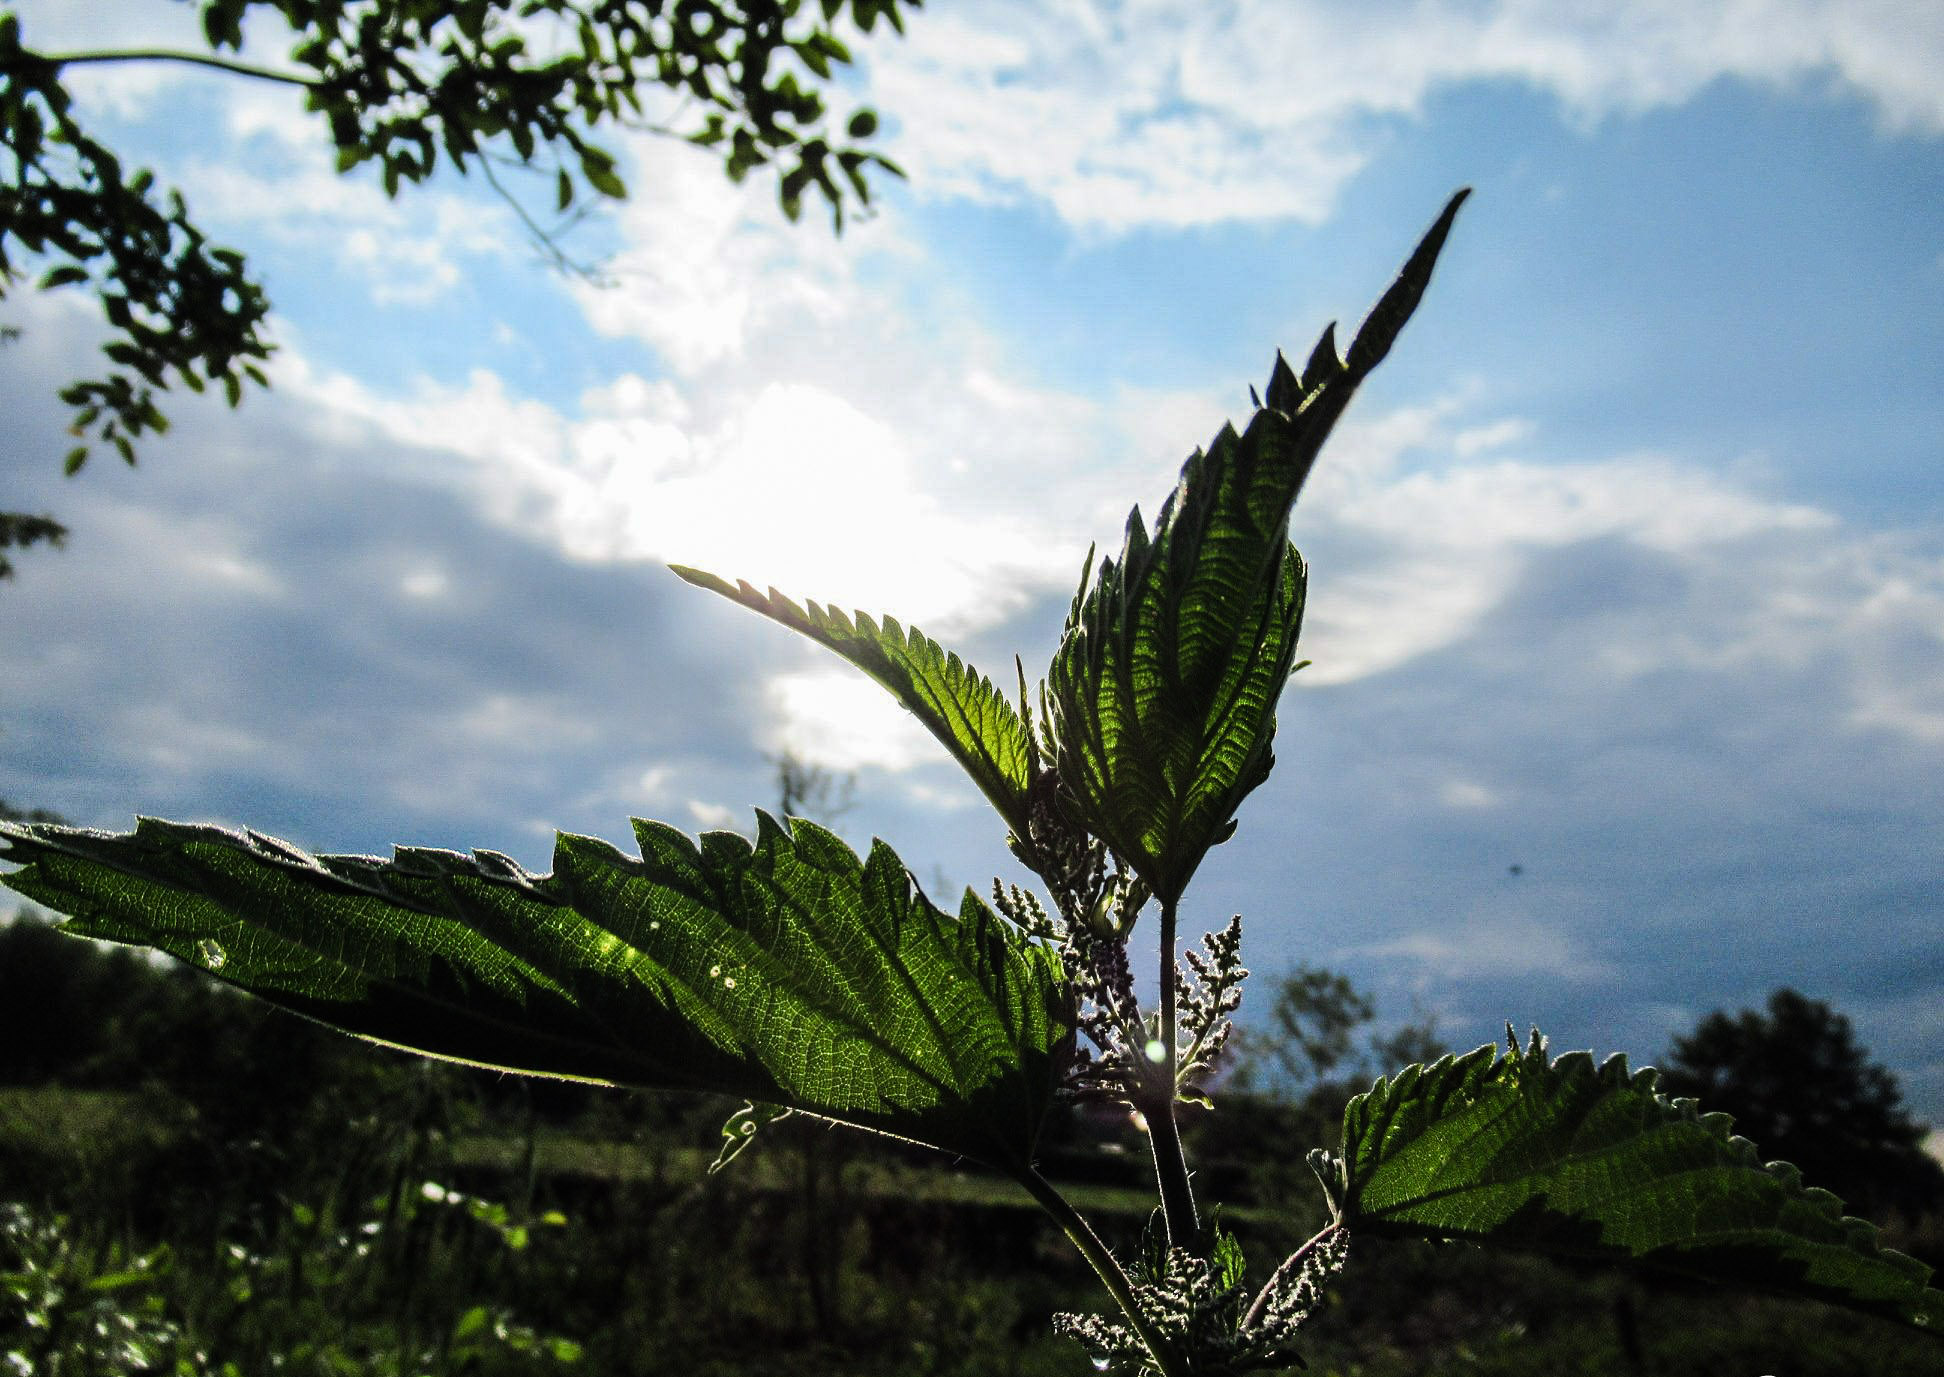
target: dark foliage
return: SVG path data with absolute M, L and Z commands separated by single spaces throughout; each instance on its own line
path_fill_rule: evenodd
M 1736 1131 L 1757 1143 L 1768 1158 L 1790 1161 L 1811 1181 L 1839 1194 L 1851 1212 L 1883 1221 L 1897 1213 L 1912 1218 L 1944 1206 L 1944 1168 L 1922 1148 L 1927 1128 L 1909 1117 L 1895 1077 L 1856 1042 L 1850 1020 L 1826 1004 L 1784 987 L 1770 996 L 1766 1011 L 1712 1012 L 1691 1034 L 1676 1039 L 1661 1083 L 1666 1093 L 1696 1098 L 1705 1107 L 1734 1115 Z
M 64 79 L 74 66 L 103 63 L 185 63 L 300 88 L 335 150 L 340 173 L 372 163 L 388 196 L 445 166 L 479 174 L 508 199 L 535 240 L 560 266 L 573 267 L 556 237 L 574 221 L 576 202 L 627 195 L 613 155 L 592 139 L 603 126 L 646 128 L 718 151 L 733 181 L 763 166 L 774 170 L 782 210 L 794 220 L 814 189 L 840 228 L 847 208 L 869 206 L 872 172 L 901 175 L 894 163 L 866 146 L 878 127 L 877 113 L 860 107 L 838 126 L 823 91 L 851 55 L 836 30 L 840 16 L 867 33 L 882 19 L 897 29 L 922 0 L 726 0 L 704 4 L 626 4 L 611 0 L 197 0 L 207 52 L 150 49 L 58 54 L 31 48 L 14 11 L 0 12 L 0 299 L 30 275 L 41 290 L 81 286 L 98 296 L 109 331 L 106 373 L 70 383 L 59 395 L 72 411 L 66 469 L 79 470 L 98 441 L 134 464 L 137 438 L 168 429 L 156 397 L 177 383 L 197 393 L 216 383 L 235 407 L 248 383 L 267 386 L 269 299 L 237 250 L 211 243 L 179 191 L 158 189 L 152 172 L 131 168 L 83 127 Z M 237 58 L 251 12 L 283 21 L 294 42 L 286 65 L 260 68 Z M 645 120 L 640 91 L 657 86 L 681 95 L 695 114 L 679 128 Z M 545 174 L 544 211 L 537 212 L 500 186 L 496 163 Z M 13 515 L 0 524 L 0 548 L 61 535 L 47 519 Z M 568 46 L 552 54 L 529 50 L 530 36 L 548 31 Z
M 4 799 L 0 799 L 0 821 L 13 821 L 35 823 L 43 822 L 64 825 L 67 820 L 56 812 L 38 808 L 22 809 L 11 804 Z
M 13 548 L 27 548 L 43 542 L 57 548 L 63 543 L 68 532 L 64 526 L 50 517 L 0 511 L 0 580 L 13 577 L 14 567 L 4 552 Z
M 154 977 L 140 957 L 129 951 L 89 952 L 45 923 L 22 917 L 0 928 L 0 1085 L 39 1085 L 59 1080 L 76 1085 L 88 1084 L 88 1068 L 109 1050 L 109 1032 L 104 1015 L 131 987 Z
M 117 1305 L 151 1304 L 199 1350 L 257 1371 L 302 1339 L 317 1346 L 311 1362 L 374 1358 L 448 1336 L 473 1309 L 579 1341 L 585 1356 L 571 1367 L 498 1349 L 470 1368 L 456 1348 L 432 1371 L 1027 1376 L 1072 1372 L 1075 1355 L 1049 1334 L 1048 1314 L 1086 1301 L 1090 1279 L 1062 1240 L 1020 1197 L 953 1198 L 958 1172 L 936 1153 L 853 1155 L 849 1138 L 810 1122 L 780 1124 L 728 1173 L 701 1172 L 726 1105 L 706 1097 L 647 1096 L 489 1076 L 402 1058 L 260 1006 L 129 952 L 78 943 L 26 918 L 0 930 L 0 1080 L 106 1091 L 115 1115 L 79 1134 L 0 1115 L 0 1197 L 67 1220 L 65 1236 L 111 1269 L 116 1239 L 173 1252 L 173 1266 Z M 1317 1322 L 1309 1368 L 1365 1374 L 1578 1372 L 1584 1374 L 1775 1372 L 1824 1377 L 1860 1371 L 1916 1377 L 1931 1354 L 1882 1326 L 1815 1306 L 1657 1291 L 1626 1279 L 1528 1259 L 1367 1240 L 1352 1248 L 1351 1272 Z M 1251 1218 L 1255 1268 L 1313 1228 L 1320 1199 L 1296 1149 L 1330 1133 L 1335 1110 L 1314 1112 L 1302 1103 L 1229 1093 L 1188 1125 L 1207 1184 Z M 1151 1169 L 1126 1115 L 1099 1111 L 1048 1130 L 1046 1166 L 1062 1180 L 1136 1192 Z M 534 1224 L 528 1246 L 509 1252 L 487 1226 L 420 1193 L 433 1178 Z M 620 1146 L 626 1175 L 553 1166 L 517 1146 L 536 1130 L 544 1141 Z M 455 1163 L 452 1145 L 469 1133 L 514 1147 L 499 1165 Z M 385 1222 L 365 1255 L 332 1232 L 360 1219 Z M 1138 1211 L 1106 1220 L 1118 1239 L 1139 1233 Z M 553 1208 L 570 1222 L 540 1227 Z

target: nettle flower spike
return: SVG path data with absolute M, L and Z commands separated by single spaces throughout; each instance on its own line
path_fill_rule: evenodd
M 1088 1352 L 1096 1370 L 1117 1377 L 1160 1377 L 1176 1362 L 1180 1369 L 1223 1377 L 1302 1364 L 1294 1345 L 1297 1332 L 1319 1303 L 1327 1280 L 1341 1269 L 1348 1256 L 1348 1232 L 1332 1225 L 1287 1260 L 1245 1310 L 1244 1257 L 1232 1234 L 1213 1226 L 1213 1243 L 1206 1257 L 1166 1243 L 1159 1218 L 1150 1220 L 1132 1288 L 1151 1339 L 1147 1342 L 1130 1326 L 1103 1315 L 1055 1314 L 1055 1331 L 1076 1339 Z M 1151 1343 L 1157 1337 L 1165 1353 L 1152 1353 Z
M 1199 1080 L 1213 1072 L 1232 1032 L 1231 1016 L 1239 1007 L 1242 999 L 1241 986 L 1250 973 L 1240 962 L 1242 920 L 1238 913 L 1220 933 L 1204 933 L 1203 950 L 1190 948 L 1183 953 L 1184 966 L 1175 971 L 1177 992 L 1178 1044 L 1182 1049 L 1175 1072 L 1177 1097 L 1212 1109 L 1212 1102 Z
M 1051 916 L 1032 892 L 993 880 L 993 908 L 1032 936 L 1057 946 L 1075 1004 L 1077 1029 L 1088 1045 L 1076 1045 L 1061 1088 L 1077 1099 L 1134 1104 L 1138 1085 L 1153 1072 L 1144 1053 L 1150 1041 L 1137 996 L 1124 937 L 1111 931 L 1103 937 L 1089 922 L 1076 922 L 1063 912 Z

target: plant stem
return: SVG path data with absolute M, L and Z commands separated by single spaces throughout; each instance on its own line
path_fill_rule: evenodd
M 1178 1065 L 1176 998 L 1176 899 L 1164 900 L 1160 918 L 1160 1032 L 1163 1054 L 1156 1090 L 1139 1107 L 1147 1125 L 1170 1244 L 1191 1249 L 1198 1245 L 1200 1230 L 1190 1179 L 1175 1118 Z
M 1242 1327 L 1245 1331 L 1256 1324 L 1271 1298 L 1285 1278 L 1304 1264 L 1312 1252 L 1345 1227 L 1340 1223 L 1332 1223 L 1313 1236 L 1283 1262 L 1255 1298 L 1242 1323 Z
M 139 61 L 174 62 L 208 67 L 247 77 L 308 88 L 323 86 L 321 79 L 261 67 L 217 56 L 162 49 L 137 49 L 38 55 L 42 60 L 57 67 L 77 65 Z
M 1122 1267 L 1085 1218 L 1064 1197 L 1031 1166 L 1016 1170 L 1016 1178 L 1061 1228 L 1092 1267 L 1165 1377 L 1186 1377 L 1175 1355 L 1166 1347 L 1137 1304 L 1130 1281 Z

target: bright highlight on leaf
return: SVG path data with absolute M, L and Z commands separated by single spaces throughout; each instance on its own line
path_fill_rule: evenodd
M 1095 583 L 1078 597 L 1048 678 L 1060 782 L 1086 830 L 1102 838 L 1168 903 L 1179 897 L 1207 850 L 1233 833 L 1235 809 L 1270 772 L 1275 706 L 1293 664 L 1303 608 L 1306 569 L 1286 537 L 1290 510 L 1321 448 L 1361 380 L 1384 357 L 1420 299 L 1467 191 L 1454 196 L 1358 333 L 1345 362 L 1337 358 L 1332 327 L 1325 331 L 1299 378 L 1279 356 L 1263 404 L 1240 436 L 1229 426 L 1189 459 L 1149 535 L 1137 507 L 1130 515 L 1121 557 L 1102 561 Z
M 1028 796 L 1034 763 L 1033 744 L 1019 714 L 987 678 L 914 628 L 907 629 L 888 616 L 880 623 L 860 612 L 852 616 L 810 601 L 800 607 L 771 588 L 766 596 L 746 581 L 733 585 L 710 573 L 681 566 L 670 566 L 684 580 L 734 600 L 828 647 L 881 684 L 945 746 L 987 797 L 1016 836 L 1028 836 Z
M 1836 1196 L 1804 1186 L 1794 1166 L 1762 1162 L 1753 1143 L 1731 1135 L 1728 1115 L 1698 1113 L 1693 1102 L 1660 1097 L 1652 1068 L 1632 1074 L 1623 1055 L 1596 1066 L 1589 1053 L 1572 1052 L 1549 1064 L 1536 1032 L 1529 1046 L 1498 1056 L 1494 1047 L 1400 1071 L 1345 1108 L 1341 1161 L 1321 1170 L 1352 1233 L 1363 1232 L 1459 1240 L 1587 1258 L 1626 1261 L 1715 1281 L 1734 1282 L 1827 1300 L 1923 1326 L 1944 1328 L 1944 1294 L 1926 1285 L 1931 1270 L 1920 1261 L 1880 1246 L 1874 1225 L 1844 1216 Z
M 862 861 L 836 836 L 806 821 L 786 826 L 760 813 L 758 841 L 719 831 L 696 841 L 663 824 L 636 821 L 639 859 L 592 838 L 560 836 L 552 875 L 532 876 L 503 856 L 400 848 L 392 859 L 308 855 L 267 837 L 143 819 L 131 835 L 0 823 L 5 859 L 24 864 L 8 885 L 71 916 L 64 929 L 78 935 L 158 948 L 279 1005 L 380 1042 L 487 1067 L 640 1086 L 703 1089 L 843 1121 L 1009 1169 L 1028 1164 L 1072 1033 L 1057 958 L 1002 921 L 969 892 L 956 918 L 933 907 L 882 842 Z

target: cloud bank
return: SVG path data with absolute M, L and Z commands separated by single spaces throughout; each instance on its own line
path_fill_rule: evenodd
M 1589 122 L 1680 104 L 1721 79 L 1791 90 L 1807 88 L 1867 102 L 1886 131 L 1944 134 L 1944 20 L 1935 8 L 1889 0 L 1755 0 L 1700 6 L 1669 0 L 1612 0 L 1564 5 L 1541 0 L 1392 0 L 1355 6 L 1310 0 L 1236 0 L 1182 7 L 1159 0 L 999 0 L 927 16 L 904 41 L 870 44 L 871 95 L 901 119 L 893 153 L 911 170 L 921 195 L 1043 203 L 1071 227 L 1102 233 L 1284 218 L 1324 220 L 1343 185 L 1380 152 L 1385 122 L 1417 118 L 1438 94 L 1466 85 L 1511 83 L 1545 93 L 1573 120 Z

